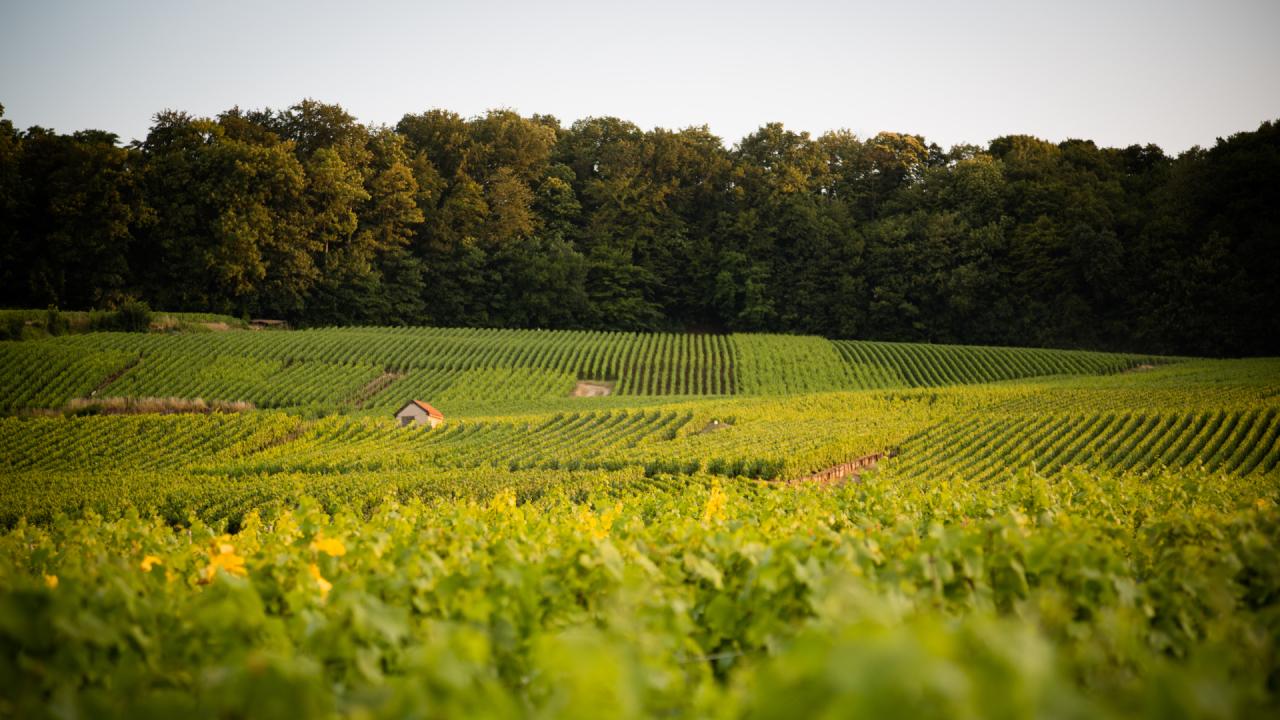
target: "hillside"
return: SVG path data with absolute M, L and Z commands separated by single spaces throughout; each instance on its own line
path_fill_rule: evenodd
M 335 328 L 296 331 L 84 334 L 0 344 L 0 609 L 29 602 L 40 637 L 0 619 L 0 659 L 27 658 L 0 680 L 6 699 L 33 712 L 73 686 L 82 702 L 123 714 L 222 703 L 229 714 L 255 714 L 253 683 L 310 705 L 362 712 L 472 715 L 479 708 L 537 707 L 551 715 L 599 690 L 630 703 L 632 716 L 706 717 L 716 708 L 752 707 L 760 717 L 789 717 L 796 704 L 843 708 L 855 697 L 901 697 L 923 717 L 981 716 L 1005 706 L 1013 717 L 1049 715 L 1064 702 L 1091 717 L 1163 710 L 1146 687 L 1208 687 L 1234 717 L 1276 708 L 1274 607 L 1280 591 L 1280 359 L 1212 360 L 1033 349 L 881 343 L 776 335 L 695 335 L 420 328 Z M 173 397 L 143 407 L 235 407 L 239 412 L 96 414 L 93 401 Z M 444 411 L 440 428 L 398 427 L 391 412 L 416 397 Z M 574 396 L 577 381 L 595 380 L 614 390 L 609 396 Z M 1187 698 L 1188 715 L 1220 717 Z M 1012 701 L 1002 689 L 1013 683 L 1026 697 Z
M 334 328 L 302 331 L 175 334 L 96 333 L 21 343 L 0 343 L 0 377 L 11 378 L 0 391 L 0 410 L 56 408 L 75 397 L 176 397 L 251 402 L 257 407 L 329 412 L 389 413 L 409 398 L 427 399 L 447 410 L 466 410 L 477 405 L 551 400 L 570 396 L 576 380 L 608 380 L 618 396 L 788 395 L 798 393 L 983 383 L 1050 375 L 1104 374 L 1168 360 L 1157 357 L 1094 352 L 825 340 L 819 337 L 747 334 L 707 335 L 426 328 Z

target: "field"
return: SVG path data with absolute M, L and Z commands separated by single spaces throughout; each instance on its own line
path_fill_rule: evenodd
M 387 717 L 1254 717 L 1280 709 L 1280 359 L 1213 360 L 1034 349 L 900 344 L 772 335 L 701 335 L 417 328 L 338 328 L 297 331 L 93 333 L 0 344 L 0 716 Z M 413 397 L 436 405 L 447 418 L 436 430 L 397 427 L 391 413 Z M 103 409 L 125 397 L 175 411 L 117 415 Z M 579 380 L 609 384 L 609 396 L 573 397 Z M 195 399 L 230 412 L 189 412 Z

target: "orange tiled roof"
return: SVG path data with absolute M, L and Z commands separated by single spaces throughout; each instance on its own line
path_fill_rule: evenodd
M 411 405 L 415 405 L 427 413 L 428 416 L 440 419 L 444 419 L 443 414 L 438 410 L 429 404 L 419 400 L 412 400 L 396 412 L 398 413 Z

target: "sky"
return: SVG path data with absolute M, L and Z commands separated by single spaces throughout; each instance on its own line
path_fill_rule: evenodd
M 1047 139 L 1088 138 L 1108 147 L 1154 142 L 1173 154 L 1280 117 L 1280 0 L 1061 0 L 884 0 L 880 2 L 796 0 L 714 2 L 481 0 L 332 2 L 321 0 L 189 2 L 185 0 L 0 0 L 0 101 L 7 117 L 22 129 L 36 124 L 63 132 L 92 128 L 116 132 L 125 141 L 144 138 L 154 113 L 169 108 L 207 117 L 231 108 L 285 108 L 306 97 L 341 105 L 366 124 L 393 124 L 404 115 L 441 107 L 471 117 L 494 107 L 557 116 L 565 125 L 583 117 L 613 115 L 647 128 L 707 125 L 730 146 L 768 121 L 816 134 L 845 127 L 864 137 L 883 130 L 920 134 L 945 147 L 1021 132 Z

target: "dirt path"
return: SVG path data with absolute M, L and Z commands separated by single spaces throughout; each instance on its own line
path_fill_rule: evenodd
M 614 383 L 606 381 L 593 381 L 579 380 L 576 385 L 571 396 L 576 397 L 588 397 L 607 396 L 613 394 Z
M 393 372 L 387 371 L 372 380 L 359 390 L 349 402 L 350 405 L 358 409 L 362 409 L 368 401 L 391 384 L 400 378 L 404 377 L 404 373 Z
M 98 396 L 96 395 L 109 386 L 134 367 L 141 361 L 140 355 L 133 358 L 122 367 L 113 372 L 95 386 L 89 393 L 90 398 Z
M 811 483 L 833 484 L 846 479 L 858 480 L 862 472 L 873 468 L 882 459 L 890 456 L 884 452 L 877 452 L 820 471 L 816 473 L 791 480 L 793 484 Z

